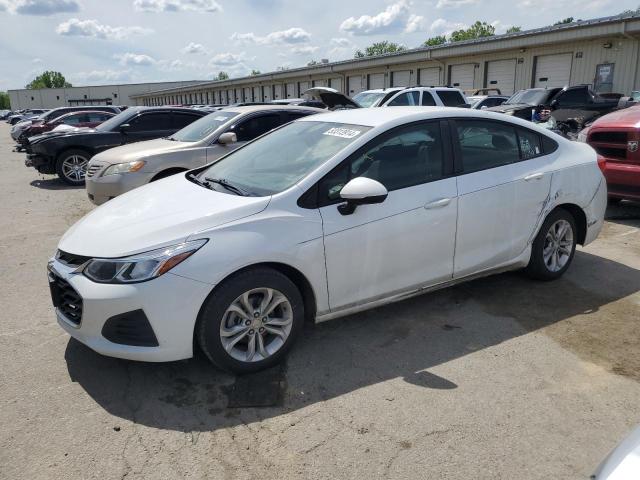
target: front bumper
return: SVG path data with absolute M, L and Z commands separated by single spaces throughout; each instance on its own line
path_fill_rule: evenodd
M 607 160 L 604 169 L 604 174 L 607 181 L 609 196 L 624 199 L 640 200 L 640 165 Z
M 43 173 L 55 173 L 55 164 L 52 158 L 43 155 L 32 153 L 27 153 L 25 160 L 25 166 L 35 168 L 38 172 Z
M 127 192 L 150 182 L 154 175 L 152 172 L 136 172 L 101 176 L 103 171 L 110 165 L 104 164 L 97 164 L 92 162 L 89 166 L 85 182 L 87 194 L 90 201 L 96 205 L 100 205 L 117 196 Z
M 151 281 L 134 284 L 118 285 L 95 283 L 81 274 L 72 273 L 76 268 L 68 266 L 53 258 L 48 265 L 49 275 L 56 275 L 68 283 L 82 300 L 81 318 L 78 322 L 65 315 L 65 308 L 55 307 L 56 315 L 59 325 L 74 338 L 99 353 L 108 356 L 132 360 L 155 362 L 172 361 L 193 357 L 193 335 L 196 319 L 201 306 L 213 287 L 212 285 L 188 279 L 169 272 Z M 107 320 L 127 313 L 143 311 L 157 341 L 158 346 L 140 346 L 114 343 L 103 336 L 103 329 Z

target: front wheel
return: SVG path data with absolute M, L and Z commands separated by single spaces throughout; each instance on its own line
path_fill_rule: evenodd
M 575 252 L 577 237 L 577 233 L 575 221 L 571 213 L 559 207 L 546 218 L 532 245 L 531 257 L 528 265 L 525 270 L 528 275 L 539 280 L 553 280 L 562 276 L 572 262 Z
M 64 152 L 59 156 L 56 165 L 56 171 L 59 177 L 66 183 L 70 185 L 77 186 L 84 185 L 87 167 L 91 155 L 84 151 L 75 149 Z
M 199 318 L 196 333 L 198 343 L 205 354 L 214 364 L 225 370 L 240 374 L 254 372 L 273 366 L 281 361 L 293 344 L 303 325 L 304 313 L 304 306 L 301 294 L 296 286 L 288 277 L 277 271 L 270 268 L 256 268 L 240 272 L 226 281 L 210 295 L 204 305 Z

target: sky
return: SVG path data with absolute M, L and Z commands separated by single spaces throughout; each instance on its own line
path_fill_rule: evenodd
M 639 0 L 438 0 L 68 0 L 0 0 L 0 90 L 21 88 L 45 69 L 60 71 L 73 85 L 89 85 L 180 80 L 209 80 L 223 70 L 233 77 L 248 75 L 252 69 L 264 72 L 307 65 L 309 61 L 327 58 L 331 61 L 352 58 L 355 51 L 378 41 L 389 40 L 413 49 L 432 36 L 446 34 L 480 20 L 494 25 L 497 33 L 504 33 L 509 26 L 520 26 L 523 30 L 548 25 L 569 16 L 584 19 L 613 15 L 625 10 L 638 8 Z

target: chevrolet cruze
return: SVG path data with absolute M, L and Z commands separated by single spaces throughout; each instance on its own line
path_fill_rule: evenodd
M 355 109 L 302 118 L 250 142 L 214 163 L 155 182 L 117 197 L 84 217 L 65 234 L 47 268 L 58 323 L 71 335 L 101 354 L 135 360 L 166 361 L 190 358 L 197 344 L 213 363 L 238 374 L 258 370 L 280 362 L 300 334 L 304 320 L 323 321 L 477 277 L 512 269 L 523 269 L 534 278 L 550 281 L 561 276 L 572 262 L 576 245 L 591 243 L 601 230 L 608 193 L 595 153 L 588 145 L 569 141 L 525 121 L 490 112 L 447 108 L 402 107 L 383 109 Z

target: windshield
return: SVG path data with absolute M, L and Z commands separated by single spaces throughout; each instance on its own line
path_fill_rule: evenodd
M 201 118 L 178 131 L 168 138 L 172 140 L 183 142 L 196 142 L 202 140 L 225 124 L 232 118 L 236 117 L 240 113 L 229 111 L 217 111 Z
M 353 100 L 359 105 L 364 108 L 368 108 L 375 104 L 378 100 L 385 96 L 385 92 L 361 92 L 353 97 Z
M 102 123 L 94 129 L 103 132 L 111 131 L 115 128 L 124 123 L 124 121 L 135 116 L 139 111 L 135 109 L 130 108 L 120 113 Z
M 326 122 L 301 121 L 291 123 L 260 138 L 235 151 L 202 172 L 198 178 L 202 182 L 212 179 L 222 180 L 253 196 L 266 196 L 281 192 L 292 186 L 347 146 L 363 135 L 370 127 Z M 229 192 L 215 183 L 216 190 Z
M 522 90 L 517 92 L 504 103 L 507 104 L 526 104 L 534 106 L 542 104 L 546 101 L 550 92 L 549 90 Z

